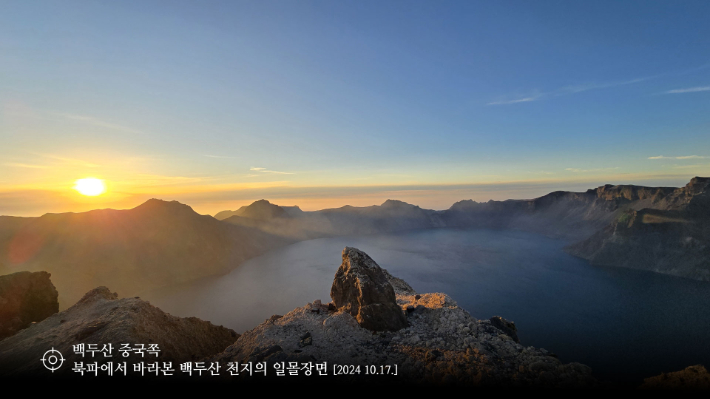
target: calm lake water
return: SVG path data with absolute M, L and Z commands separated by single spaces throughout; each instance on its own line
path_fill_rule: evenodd
M 639 384 L 642 378 L 699 364 L 710 365 L 710 284 L 651 273 L 615 268 L 594 267 L 563 252 L 564 241 L 518 231 L 441 229 L 414 232 L 405 234 L 330 238 L 305 241 L 270 252 L 247 262 L 226 276 L 202 280 L 188 285 L 143 294 L 144 298 L 166 311 L 179 316 L 196 316 L 241 332 L 252 328 L 274 314 L 282 314 L 316 299 L 328 302 L 331 283 L 341 260 L 341 251 L 346 246 L 356 247 L 368 253 L 378 264 L 409 283 L 418 292 L 446 292 L 476 318 L 483 319 L 498 315 L 517 323 L 521 344 L 544 348 L 555 353 L 565 362 L 577 361 L 589 365 L 598 378 Z

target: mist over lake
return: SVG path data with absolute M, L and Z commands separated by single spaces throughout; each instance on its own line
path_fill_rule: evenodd
M 346 245 L 366 251 L 381 266 L 406 281 L 418 292 L 445 292 L 475 317 L 482 319 L 498 315 L 515 322 L 522 345 L 542 347 L 558 355 L 563 362 L 579 362 L 589 365 L 598 377 L 637 383 L 643 377 L 684 368 L 689 365 L 710 362 L 710 312 L 704 304 L 710 303 L 710 283 L 633 270 L 593 266 L 562 251 L 567 242 L 539 235 L 516 231 L 479 229 L 472 230 L 434 229 L 401 234 L 327 238 L 305 241 L 271 251 L 249 260 L 225 276 L 203 279 L 189 284 L 143 293 L 142 297 L 164 310 L 177 316 L 195 316 L 242 332 L 251 329 L 273 314 L 284 314 L 317 298 L 328 303 L 333 277 L 341 261 L 341 251 Z

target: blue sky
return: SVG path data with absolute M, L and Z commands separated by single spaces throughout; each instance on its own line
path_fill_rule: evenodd
M 465 197 L 478 200 L 534 197 L 556 189 L 579 190 L 601 184 L 683 185 L 692 175 L 710 175 L 710 2 L 602 1 L 501 1 L 497 2 L 413 1 L 146 1 L 102 2 L 98 1 L 4 2 L 0 27 L 0 214 L 36 214 L 107 206 L 130 207 L 151 196 L 187 202 L 203 213 L 213 213 L 263 198 L 313 209 L 329 206 L 374 204 L 393 197 L 440 210 Z M 107 180 L 110 194 L 92 200 L 77 197 L 70 189 L 74 180 L 90 175 Z

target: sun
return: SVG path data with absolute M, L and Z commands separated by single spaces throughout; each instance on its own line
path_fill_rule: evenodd
M 88 196 L 97 196 L 102 194 L 106 191 L 106 187 L 104 181 L 100 179 L 94 178 L 84 178 L 76 180 L 75 184 L 73 189 L 77 190 L 80 194 Z

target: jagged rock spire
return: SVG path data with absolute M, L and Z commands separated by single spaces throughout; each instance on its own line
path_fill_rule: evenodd
M 394 290 L 387 278 L 386 274 L 375 261 L 370 258 L 366 253 L 355 248 L 346 247 L 342 253 L 342 263 L 335 276 L 331 290 L 331 297 L 338 310 L 343 310 L 351 314 L 362 327 L 375 331 L 395 331 L 407 326 L 406 317 L 397 302 Z

